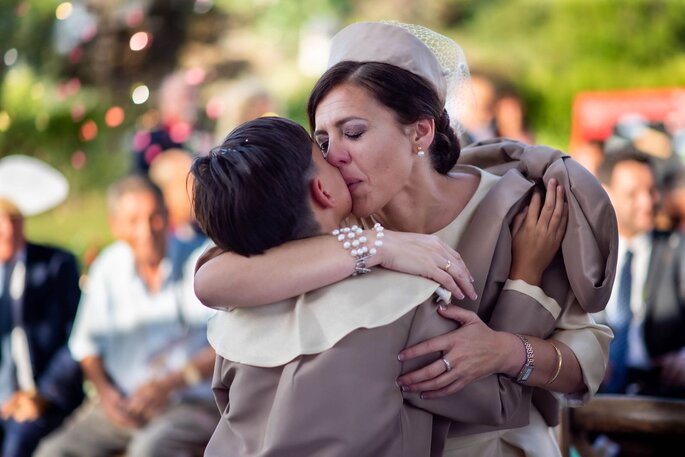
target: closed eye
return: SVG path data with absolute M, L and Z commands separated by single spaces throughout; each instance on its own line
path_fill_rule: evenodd
M 354 131 L 356 132 L 345 133 L 345 136 L 350 139 L 355 140 L 360 138 L 364 133 L 364 131 Z
M 329 143 L 327 140 L 319 143 L 318 146 L 322 153 L 325 160 L 327 157 L 329 152 L 328 149 Z

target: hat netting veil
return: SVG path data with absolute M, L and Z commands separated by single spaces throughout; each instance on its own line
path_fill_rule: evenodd
M 403 23 L 396 21 L 386 21 L 380 22 L 402 28 L 421 40 L 432 53 L 443 70 L 442 76 L 445 82 L 446 88 L 445 108 L 449 116 L 452 127 L 459 133 L 463 133 L 463 128 L 459 121 L 463 115 L 473 104 L 473 95 L 471 85 L 470 71 L 462 48 L 452 39 L 420 25 Z

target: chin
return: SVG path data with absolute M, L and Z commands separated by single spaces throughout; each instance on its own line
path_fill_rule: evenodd
M 365 218 L 370 216 L 374 212 L 361 205 L 354 205 L 353 203 L 351 213 L 355 216 L 359 218 Z

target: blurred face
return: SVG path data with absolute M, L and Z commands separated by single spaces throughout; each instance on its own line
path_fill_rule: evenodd
M 472 76 L 471 85 L 474 100 L 473 105 L 465 114 L 461 120 L 467 130 L 478 130 L 488 125 L 492 120 L 494 115 L 495 97 L 495 89 L 492 83 L 487 79 L 477 76 Z
M 0 211 L 0 262 L 6 262 L 13 258 L 16 253 L 23 247 L 24 243 L 23 222 L 23 218 L 16 216 L 11 216 L 7 213 L 1 210 Z
M 116 238 L 129 244 L 137 261 L 149 262 L 158 261 L 163 257 L 166 240 L 167 221 L 163 209 L 159 207 L 154 196 L 148 192 L 141 191 L 123 194 L 117 202 L 114 213 L 111 217 L 110 222 L 113 233 Z
M 344 180 L 338 169 L 325 160 L 318 146 L 314 144 L 312 148 L 313 160 L 317 170 L 317 175 L 321 180 L 327 192 L 335 199 L 336 205 L 333 209 L 337 222 L 334 227 L 321 227 L 325 232 L 338 226 L 340 221 L 349 215 L 352 209 L 352 202 L 350 193 Z
M 315 117 L 316 126 L 314 137 L 329 162 L 338 168 L 352 197 L 352 210 L 357 216 L 365 217 L 384 207 L 403 187 L 407 183 L 414 163 L 415 147 L 410 139 L 410 129 L 398 122 L 393 111 L 379 103 L 366 89 L 347 83 L 336 87 L 327 94 L 316 108 Z
M 610 184 L 606 189 L 616 212 L 619 232 L 622 236 L 629 238 L 652 230 L 654 226 L 654 209 L 657 197 L 652 171 L 649 166 L 635 161 L 625 161 L 615 165 Z

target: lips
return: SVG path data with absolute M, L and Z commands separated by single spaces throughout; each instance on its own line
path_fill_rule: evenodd
M 345 184 L 347 185 L 348 189 L 351 193 L 355 190 L 362 181 L 360 179 L 354 178 L 344 178 Z

